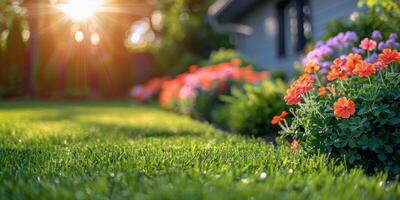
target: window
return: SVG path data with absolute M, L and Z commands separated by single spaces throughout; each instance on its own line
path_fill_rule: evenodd
M 277 7 L 278 36 L 278 57 L 284 57 L 289 56 L 297 53 L 303 51 L 307 40 L 311 39 L 312 30 L 311 27 L 311 21 L 310 17 L 311 13 L 311 9 L 307 0 L 286 0 L 278 2 Z

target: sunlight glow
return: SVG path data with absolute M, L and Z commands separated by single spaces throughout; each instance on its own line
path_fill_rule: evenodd
M 67 17 L 68 17 L 76 21 L 81 21 L 86 20 L 93 16 L 98 12 L 100 7 L 102 6 L 103 2 L 102 0 L 83 0 L 85 1 L 79 0 L 69 0 L 68 2 L 59 6 L 59 9 L 63 11 Z

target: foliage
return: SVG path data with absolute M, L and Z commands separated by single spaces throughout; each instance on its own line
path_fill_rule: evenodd
M 220 49 L 216 51 L 212 51 L 208 59 L 200 63 L 201 66 L 206 66 L 215 65 L 220 63 L 227 62 L 231 61 L 233 59 L 237 59 L 241 60 L 241 65 L 243 66 L 247 66 L 252 65 L 250 66 L 255 66 L 253 61 L 252 61 L 248 58 L 237 51 L 230 49 L 220 48 L 222 49 Z
M 251 199 L 281 199 L 396 199 L 400 198 L 400 187 L 397 181 L 387 181 L 386 175 L 365 176 L 361 169 L 346 170 L 343 164 L 336 164 L 325 155 L 308 156 L 301 152 L 293 154 L 284 147 L 276 148 L 261 141 L 225 134 L 206 124 L 149 106 L 133 106 L 129 103 L 119 102 L 63 102 L 20 102 L 16 103 L 0 103 L 0 199 Z
M 283 136 L 291 136 L 300 141 L 306 150 L 311 152 L 320 151 L 345 160 L 352 166 L 359 165 L 363 167 L 369 172 L 374 172 L 380 170 L 386 170 L 393 175 L 400 174 L 400 106 L 399 102 L 400 76 L 398 64 L 400 60 L 400 54 L 396 50 L 386 49 L 372 60 L 369 55 L 381 52 L 377 47 L 377 42 L 369 39 L 364 39 L 359 46 L 366 52 L 362 54 L 351 54 L 335 59 L 325 80 L 329 83 L 322 82 L 317 71 L 321 69 L 317 62 L 309 61 L 305 68 L 305 74 L 292 84 L 285 97 L 287 104 L 296 106 L 290 109 L 294 117 L 290 126 L 282 123 L 283 118 L 279 118 L 279 123 L 283 130 Z M 313 72 L 315 79 L 311 76 Z
M 355 13 L 350 17 L 350 21 L 343 19 L 333 19 L 326 23 L 325 28 L 325 34 L 322 39 L 326 39 L 335 35 L 341 32 L 349 31 L 350 30 L 356 32 L 359 37 L 362 38 L 368 37 L 371 32 L 375 30 L 380 30 L 385 37 L 388 37 L 390 33 L 400 33 L 400 13 L 399 9 L 400 3 L 396 0 L 387 0 L 383 1 L 373 0 L 359 0 L 359 7 L 366 5 L 368 6 L 368 10 L 364 12 L 359 13 Z
M 263 79 L 267 78 L 270 75 L 266 72 L 257 72 L 249 67 L 240 67 L 241 61 L 237 59 L 233 59 L 230 63 L 221 63 L 217 65 L 202 67 L 192 66 L 188 72 L 179 75 L 174 79 L 167 81 L 163 84 L 160 96 L 160 102 L 163 107 L 168 109 L 175 110 L 182 113 L 189 114 L 200 119 L 211 120 L 211 111 L 223 103 L 220 99 L 221 96 L 230 93 L 230 87 L 237 86 L 241 87 L 245 83 L 256 83 Z
M 243 89 L 233 88 L 230 96 L 224 96 L 223 100 L 227 105 L 213 113 L 213 121 L 214 121 L 235 132 L 238 132 L 242 134 L 257 135 L 272 135 L 278 132 L 277 126 L 272 126 L 270 122 L 274 114 L 286 108 L 284 101 L 282 101 L 283 95 L 286 88 L 285 84 L 281 81 L 274 83 L 270 80 L 265 80 L 261 83 L 256 85 L 246 84 Z

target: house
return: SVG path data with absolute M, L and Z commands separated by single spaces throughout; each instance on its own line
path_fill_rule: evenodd
M 240 52 L 254 60 L 261 69 L 266 69 L 273 70 L 278 69 L 293 72 L 293 63 L 299 59 L 303 51 L 307 41 L 320 39 L 323 34 L 324 25 L 328 20 L 343 17 L 348 19 L 350 15 L 356 11 L 360 11 L 357 5 L 358 0 L 217 0 L 209 9 L 209 21 L 213 28 L 220 31 L 228 31 L 234 40 L 235 48 Z

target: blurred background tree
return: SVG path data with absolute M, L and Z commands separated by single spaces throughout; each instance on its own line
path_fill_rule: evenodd
M 142 45 L 134 44 L 129 47 L 135 51 L 150 52 L 155 58 L 157 67 L 156 72 L 157 75 L 163 75 L 167 74 L 174 75 L 184 71 L 191 65 L 199 63 L 208 57 L 212 51 L 224 47 L 232 47 L 232 44 L 228 36 L 224 34 L 216 33 L 208 24 L 206 20 L 208 8 L 214 1 L 212 0 L 156 0 L 154 5 L 155 11 L 152 16 L 148 18 L 147 22 L 151 30 L 149 34 L 155 34 L 154 41 Z
M 0 3 L 0 75 L 0 96 L 8 96 L 13 97 L 22 95 L 26 90 L 25 80 L 27 75 L 24 67 L 24 61 L 26 57 L 26 45 L 23 37 L 24 31 L 23 32 L 25 10 L 21 5 L 22 1 L 14 0 L 1 0 Z

